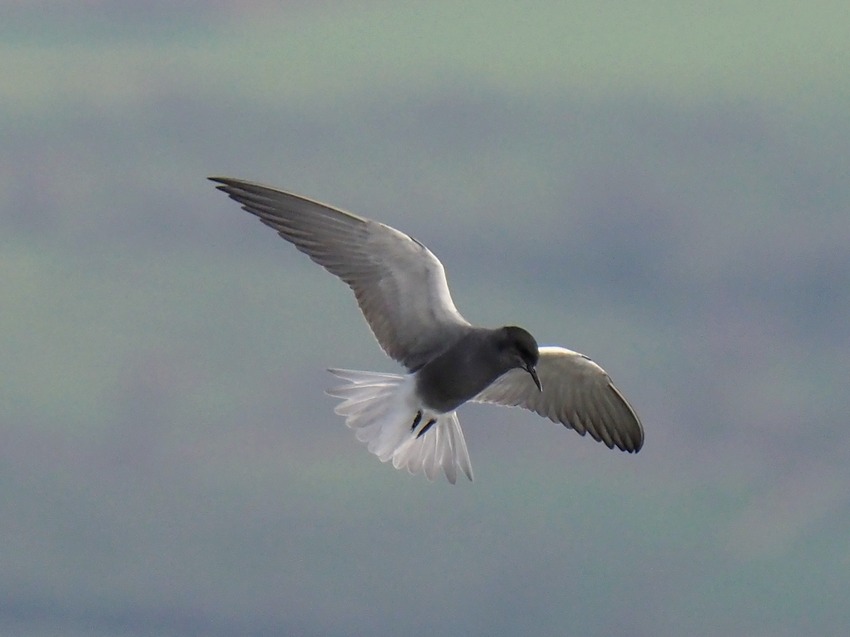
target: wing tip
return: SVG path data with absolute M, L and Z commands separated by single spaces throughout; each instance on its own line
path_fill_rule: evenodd
M 618 431 L 613 432 L 613 439 L 611 444 L 606 443 L 608 447 L 612 449 L 615 447 L 624 452 L 631 454 L 636 454 L 642 449 L 644 442 L 644 431 L 641 423 L 636 414 L 632 425 L 635 425 L 634 430 Z
M 207 179 L 217 184 L 216 188 L 220 190 L 238 183 L 242 180 L 227 177 L 217 176 L 208 176 Z

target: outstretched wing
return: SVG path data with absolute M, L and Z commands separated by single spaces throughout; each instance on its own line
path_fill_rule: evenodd
M 451 298 L 443 266 L 430 250 L 411 237 L 386 225 L 301 196 L 237 179 L 216 177 L 210 179 L 220 185 L 216 187 L 224 192 L 316 262 L 346 282 L 353 290 L 360 308 L 379 343 L 387 354 L 412 370 L 419 367 L 470 326 L 456 308 Z
M 476 402 L 494 403 L 507 406 L 520 406 L 573 429 L 582 435 L 589 433 L 595 440 L 603 442 L 611 449 L 615 446 L 624 451 L 637 452 L 643 445 L 644 433 L 638 416 L 601 367 L 583 355 L 561 347 L 541 347 L 537 370 L 543 389 L 539 391 L 526 371 L 515 369 L 504 374 L 472 400 Z

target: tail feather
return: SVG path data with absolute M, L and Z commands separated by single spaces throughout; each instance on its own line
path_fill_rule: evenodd
M 407 469 L 412 475 L 423 471 L 429 480 L 435 480 L 441 468 L 450 483 L 455 484 L 459 469 L 472 481 L 473 476 L 466 443 L 455 412 L 443 414 L 430 413 L 416 400 L 413 377 L 373 372 L 331 369 L 330 372 L 348 383 L 326 391 L 330 396 L 343 399 L 334 412 L 345 417 L 347 426 L 354 429 L 356 438 L 366 444 L 368 450 L 384 462 L 391 461 L 396 469 Z M 435 423 L 423 433 L 423 428 L 433 418 Z M 419 412 L 421 424 L 414 427 Z

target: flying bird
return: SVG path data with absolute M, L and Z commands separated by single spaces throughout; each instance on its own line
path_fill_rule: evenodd
M 414 474 L 422 472 L 432 481 L 442 471 L 450 483 L 455 483 L 459 472 L 474 479 L 468 451 L 455 410 L 468 401 L 526 408 L 613 448 L 636 453 L 643 446 L 644 432 L 638 416 L 602 368 L 582 354 L 557 346 L 539 347 L 534 337 L 522 327 L 506 326 L 493 329 L 470 325 L 456 308 L 451 297 L 443 265 L 429 249 L 411 236 L 384 224 L 305 197 L 247 181 L 222 177 L 212 177 L 218 188 L 309 257 L 349 285 L 370 328 L 383 350 L 408 370 L 404 375 L 337 369 L 328 370 L 343 382 L 326 393 L 343 401 L 334 410 L 379 459 Z

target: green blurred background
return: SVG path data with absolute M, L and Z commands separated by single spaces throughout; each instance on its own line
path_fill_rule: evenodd
M 5 635 L 448 635 L 749 636 L 845 635 L 850 621 L 850 456 L 848 375 L 850 294 L 850 43 L 842 2 L 429 2 L 114 2 L 0 2 L 0 532 L 0 632 Z M 523 411 L 474 406 L 460 411 L 476 474 L 476 483 L 453 486 L 396 472 L 367 453 L 333 412 L 326 366 L 397 371 L 376 345 L 346 288 L 214 190 L 206 175 L 243 177 L 290 189 L 387 222 L 424 241 L 445 263 L 457 306 L 473 323 L 525 325 L 541 341 L 587 352 L 607 369 L 644 419 L 647 444 L 638 456 L 623 455 Z

